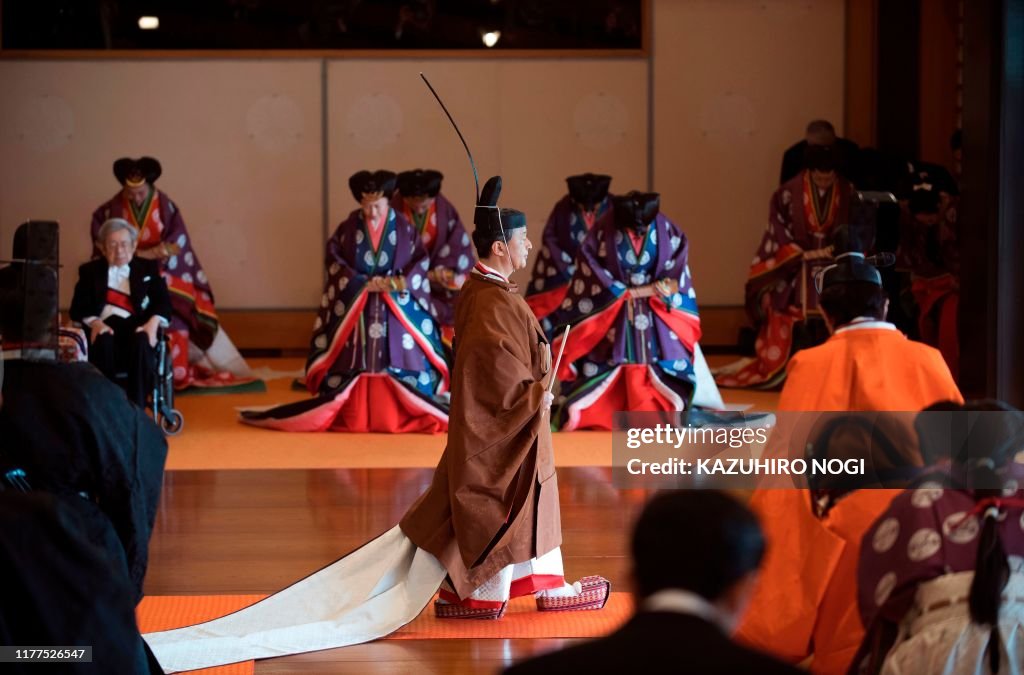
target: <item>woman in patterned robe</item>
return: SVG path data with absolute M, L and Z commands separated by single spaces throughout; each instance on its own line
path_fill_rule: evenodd
M 688 244 L 682 230 L 659 212 L 660 195 L 634 192 L 613 199 L 614 218 L 601 221 L 585 239 L 579 253 L 579 263 L 561 306 L 541 324 L 554 336 L 553 352 L 560 352 L 564 325 L 573 325 L 558 373 L 566 400 L 558 415 L 562 429 L 610 429 L 614 410 L 680 411 L 691 407 L 701 372 L 708 372 L 697 344 L 701 333 L 695 293 L 687 264 Z M 719 408 L 722 404 L 709 374 L 704 380 L 708 391 L 696 392 Z
M 859 608 L 867 633 L 851 672 L 926 675 L 952 673 L 1021 673 L 1024 668 L 1024 493 L 1018 488 L 1024 480 L 1024 469 L 1014 458 L 1024 442 L 1024 417 L 1021 412 L 997 401 L 978 401 L 960 406 L 942 405 L 920 415 L 915 423 L 925 456 L 938 466 L 895 500 L 864 536 L 858 572 Z
M 361 171 L 351 177 L 348 184 L 360 205 L 337 229 L 328 241 L 326 254 L 327 278 L 312 336 L 306 371 L 306 386 L 316 398 L 263 411 L 244 411 L 241 420 L 254 425 L 289 431 L 412 432 L 435 433 L 447 430 L 447 405 L 443 396 L 448 390 L 449 373 L 437 325 L 430 313 L 429 257 L 414 227 L 391 207 L 388 200 L 395 187 L 395 173 Z

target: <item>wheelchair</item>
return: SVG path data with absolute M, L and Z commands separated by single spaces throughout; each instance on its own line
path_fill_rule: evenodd
M 183 414 L 174 407 L 173 364 L 170 346 L 170 341 L 165 330 L 161 328 L 158 334 L 156 349 L 156 369 L 151 397 L 150 405 L 154 419 L 165 435 L 171 436 L 179 434 L 184 425 Z

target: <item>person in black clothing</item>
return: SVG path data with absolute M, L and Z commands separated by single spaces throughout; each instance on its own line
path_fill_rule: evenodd
M 805 139 L 793 145 L 784 152 L 780 174 L 780 185 L 790 180 L 806 168 L 805 161 L 807 145 L 830 146 L 835 147 L 837 158 L 837 172 L 851 182 L 860 187 L 859 154 L 860 149 L 857 144 L 847 139 L 837 137 L 833 125 L 825 120 L 814 120 L 807 125 Z
M 691 673 L 705 675 L 745 673 L 795 675 L 803 671 L 733 642 L 728 636 L 749 598 L 764 551 L 764 538 L 756 518 L 744 505 L 721 492 L 699 490 L 666 492 L 654 498 L 645 508 L 636 525 L 631 542 L 638 611 L 622 628 L 607 636 L 517 664 L 506 671 L 506 675 L 535 675 L 547 673 Z
M 157 262 L 134 256 L 138 239 L 136 230 L 126 220 L 114 218 L 105 222 L 99 232 L 99 242 L 104 255 L 81 266 L 70 310 L 70 318 L 88 327 L 90 335 L 90 361 L 109 378 L 121 383 L 131 401 L 144 407 L 153 383 L 155 364 L 155 349 L 159 327 L 168 327 L 172 311 L 170 297 Z
M 52 254 L 31 254 L 0 271 L 0 439 L 0 576 L 4 581 L 4 601 L 0 603 L 0 645 L 93 646 L 92 664 L 62 665 L 61 672 L 146 673 L 161 672 L 144 643 L 135 624 L 134 605 L 142 598 L 149 543 L 159 500 L 167 449 L 163 435 L 142 409 L 128 402 L 120 389 L 87 363 L 63 364 L 56 360 L 57 267 L 55 223 L 42 236 L 52 244 Z M 30 228 L 26 251 L 40 249 Z

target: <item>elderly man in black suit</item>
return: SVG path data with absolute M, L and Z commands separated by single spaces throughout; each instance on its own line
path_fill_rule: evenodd
M 70 318 L 88 327 L 90 338 L 90 361 L 109 378 L 121 384 L 130 400 L 141 406 L 145 406 L 155 367 L 155 350 L 159 328 L 168 326 L 172 311 L 169 294 L 157 262 L 135 257 L 138 235 L 136 229 L 124 219 L 114 218 L 104 222 L 99 231 L 97 244 L 105 256 L 81 265 L 70 311 Z
M 742 504 L 723 493 L 707 490 L 683 490 L 663 493 L 647 504 L 634 529 L 632 545 L 637 612 L 626 624 L 608 636 L 520 663 L 507 670 L 505 675 L 530 675 L 571 673 L 661 673 L 715 675 L 754 673 L 761 675 L 798 675 L 803 671 L 733 642 L 729 635 L 749 599 L 764 550 L 764 538 L 755 516 Z

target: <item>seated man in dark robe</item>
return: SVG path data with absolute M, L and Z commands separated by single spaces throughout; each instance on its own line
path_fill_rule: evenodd
M 805 139 L 791 146 L 785 151 L 780 172 L 780 185 L 790 181 L 807 168 L 805 160 L 808 146 L 833 146 L 837 154 L 837 167 L 841 175 L 860 187 L 859 146 L 851 140 L 838 137 L 832 124 L 826 120 L 814 120 L 807 124 Z
M 726 675 L 756 673 L 767 675 L 799 675 L 802 671 L 730 640 L 733 625 L 743 613 L 765 551 L 765 541 L 755 516 L 737 500 L 720 492 L 707 490 L 667 491 L 651 500 L 642 513 L 633 531 L 631 553 L 638 608 L 629 621 L 609 635 L 517 664 L 505 672 L 509 675 L 531 675 L 571 673 L 618 673 Z
M 81 266 L 70 312 L 71 319 L 88 327 L 90 334 L 90 361 L 109 378 L 121 384 L 131 401 L 145 407 L 148 393 L 152 390 L 155 367 L 155 350 L 159 327 L 168 327 L 172 311 L 168 291 L 156 262 L 135 256 L 138 241 L 136 231 L 124 219 L 110 219 L 99 230 L 104 256 Z
M 148 545 L 156 515 L 167 449 L 163 435 L 142 409 L 129 403 L 119 389 L 87 363 L 64 364 L 55 361 L 57 293 L 56 266 L 30 265 L 25 286 L 0 285 L 0 334 L 4 338 L 0 398 L 0 552 L 7 595 L 18 593 L 32 598 L 32 603 L 8 599 L 0 605 L 0 643 L 34 645 L 93 645 L 95 672 L 161 672 L 155 667 L 149 670 L 131 610 L 141 597 L 148 558 Z M 104 650 L 104 645 L 117 645 L 117 652 Z M 24 546 L 39 546 L 30 553 Z
M 568 192 L 554 207 L 544 228 L 541 251 L 535 262 L 531 281 L 526 291 L 526 299 L 537 318 L 542 321 L 560 306 L 566 295 L 571 280 L 576 270 L 578 252 L 585 238 L 598 221 L 612 217 L 611 201 L 609 195 L 610 176 L 588 173 L 567 177 Z

